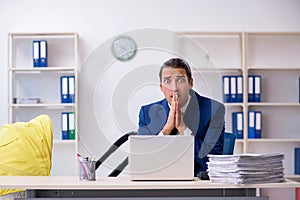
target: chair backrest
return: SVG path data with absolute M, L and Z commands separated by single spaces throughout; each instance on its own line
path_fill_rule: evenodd
M 130 135 L 136 135 L 137 133 L 132 131 L 132 132 L 127 133 L 123 135 L 119 138 L 118 138 L 116 142 L 114 142 L 106 152 L 97 160 L 95 168 L 97 170 L 102 163 L 112 154 L 124 143 L 127 141 Z M 117 177 L 123 170 L 128 164 L 128 157 L 126 157 L 108 176 L 111 177 Z
M 226 132 L 224 134 L 224 140 L 223 151 L 223 155 L 233 155 L 234 150 L 235 142 L 236 137 L 235 134 L 230 133 Z

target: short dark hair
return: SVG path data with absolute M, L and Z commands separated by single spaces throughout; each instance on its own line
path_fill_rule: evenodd
M 172 58 L 163 63 L 160 69 L 159 73 L 160 83 L 162 80 L 162 70 L 167 67 L 176 68 L 181 68 L 185 69 L 186 73 L 188 77 L 188 81 L 190 81 L 192 78 L 191 68 L 190 68 L 189 64 L 185 61 L 179 58 Z

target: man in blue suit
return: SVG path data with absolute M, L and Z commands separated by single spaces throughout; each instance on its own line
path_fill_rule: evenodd
M 224 117 L 225 113 L 225 108 L 223 104 L 209 98 L 201 96 L 192 89 L 193 85 L 193 80 L 190 67 L 184 60 L 177 58 L 172 58 L 164 63 L 161 67 L 159 74 L 160 82 L 160 89 L 163 93 L 165 97 L 164 99 L 141 107 L 139 114 L 139 122 L 138 135 L 194 135 L 195 149 L 194 175 L 197 176 L 199 172 L 207 170 L 207 154 L 222 154 L 224 137 L 225 123 Z

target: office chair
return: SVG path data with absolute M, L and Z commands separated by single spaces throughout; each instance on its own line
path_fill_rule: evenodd
M 101 164 L 113 153 L 124 143 L 127 141 L 130 135 L 135 135 L 138 133 L 134 132 L 130 132 L 128 133 L 127 133 L 122 136 L 115 142 L 110 147 L 96 162 L 95 170 L 96 169 L 98 169 Z M 108 176 L 111 177 L 117 177 L 123 170 L 128 164 L 128 157 L 126 157 Z
M 236 138 L 235 134 L 227 132 L 225 132 L 224 135 L 224 140 L 223 151 L 223 155 L 233 155 L 235 143 Z
M 53 135 L 51 118 L 47 115 L 43 114 L 34 118 L 27 122 L 18 122 L 11 124 L 6 124 L 0 127 L 0 176 L 49 176 L 52 163 L 52 157 Z M 7 195 L 24 192 L 24 189 L 20 189 L 0 188 L 0 200 L 5 195 Z M 6 197 L 10 199 L 10 196 Z

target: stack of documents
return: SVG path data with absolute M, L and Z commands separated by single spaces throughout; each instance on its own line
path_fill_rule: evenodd
M 271 154 L 248 154 L 226 155 L 208 155 L 209 160 L 208 165 L 208 173 L 211 182 L 218 183 L 243 184 L 266 183 L 275 183 L 284 181 L 284 170 L 283 165 L 284 153 L 273 153 Z

